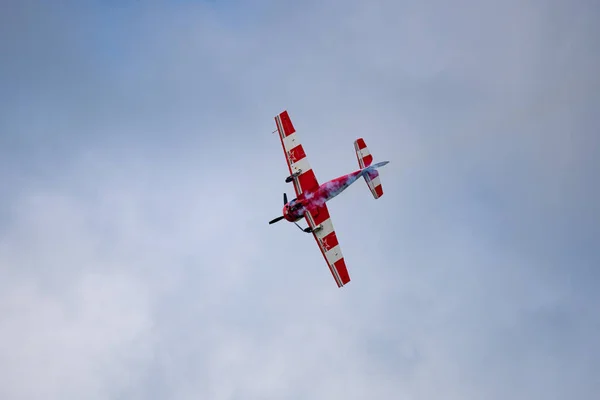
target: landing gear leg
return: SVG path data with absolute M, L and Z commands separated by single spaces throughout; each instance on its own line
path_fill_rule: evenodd
M 304 229 L 303 229 L 295 222 L 294 222 L 297 227 L 301 230 L 306 233 L 312 233 L 312 228 L 308 227 Z

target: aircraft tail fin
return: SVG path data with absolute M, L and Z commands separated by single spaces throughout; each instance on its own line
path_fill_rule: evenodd
M 374 165 L 372 165 L 373 158 L 363 138 L 355 139 L 354 145 L 359 166 L 364 170 L 363 177 L 372 194 L 375 199 L 379 198 L 383 195 L 383 191 L 378 171 L 376 169 L 387 164 L 389 161 L 380 162 Z

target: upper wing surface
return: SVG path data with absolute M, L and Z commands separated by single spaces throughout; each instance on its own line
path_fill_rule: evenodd
M 290 175 L 299 174 L 294 179 L 294 186 L 297 196 L 304 192 L 318 188 L 319 184 L 307 158 L 306 154 L 293 125 L 287 111 L 284 111 L 276 116 L 275 120 L 288 167 Z
M 323 255 L 338 286 L 341 287 L 350 282 L 350 278 L 332 222 L 327 206 L 324 204 L 311 210 L 305 215 L 308 225 L 312 228 L 316 230 L 313 235 Z

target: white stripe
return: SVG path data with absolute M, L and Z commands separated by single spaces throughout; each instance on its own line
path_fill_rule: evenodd
M 292 171 L 292 173 L 296 173 L 297 171 L 301 169 L 303 173 L 309 171 L 311 168 L 309 163 L 307 157 L 304 157 L 304 158 L 294 163 L 290 163 Z
M 300 143 L 295 133 L 292 134 L 284 138 L 283 141 L 285 150 L 288 151 L 295 147 L 296 147 L 301 144 Z
M 332 266 L 332 268 L 334 263 L 338 261 L 343 257 L 339 244 L 325 253 L 326 256 L 328 261 Z
M 317 237 L 321 239 L 333 232 L 334 230 L 331 218 L 326 219 L 322 224 L 322 229 L 316 232 L 315 233 Z
M 377 187 L 377 186 L 381 185 L 380 177 L 378 176 L 376 177 L 375 178 L 371 180 L 373 184 L 373 187 Z
M 368 148 L 365 148 L 359 151 L 362 158 L 364 158 L 371 154 Z

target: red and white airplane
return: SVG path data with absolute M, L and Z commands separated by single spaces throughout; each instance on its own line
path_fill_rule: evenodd
M 387 165 L 388 161 L 372 164 L 373 158 L 362 138 L 355 140 L 354 145 L 360 169 L 320 185 L 309 163 L 305 152 L 287 111 L 282 111 L 275 119 L 290 174 L 286 179 L 287 183 L 293 182 L 297 197 L 289 202 L 284 192 L 284 200 L 283 215 L 270 221 L 270 225 L 283 219 L 296 224 L 303 232 L 312 233 L 339 288 L 351 281 L 332 222 L 326 203 L 338 195 L 362 176 L 375 199 L 381 198 L 383 192 L 377 168 Z M 303 229 L 296 223 L 304 217 L 309 227 Z

